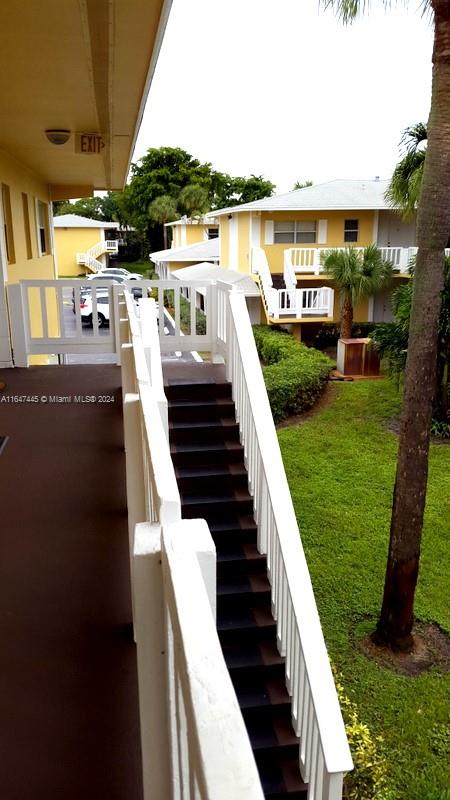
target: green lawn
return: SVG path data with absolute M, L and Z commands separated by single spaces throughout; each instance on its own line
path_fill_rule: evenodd
M 368 724 L 373 734 L 384 736 L 390 780 L 397 800 L 443 800 L 450 797 L 449 757 L 444 753 L 449 719 L 449 675 L 435 669 L 413 678 L 398 675 L 366 658 L 351 642 L 354 631 L 368 615 L 375 616 L 380 608 L 386 559 L 397 444 L 397 437 L 386 429 L 386 420 L 398 414 L 400 398 L 389 380 L 331 384 L 330 402 L 301 425 L 279 430 L 279 439 L 330 656 L 341 673 L 347 694 L 358 706 L 360 719 Z M 449 633 L 450 627 L 450 445 L 431 445 L 429 485 L 419 580 L 416 597 L 416 615 L 420 620 L 436 622 Z

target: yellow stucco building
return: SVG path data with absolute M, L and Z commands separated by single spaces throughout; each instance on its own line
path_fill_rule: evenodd
M 299 325 L 328 321 L 338 321 L 340 313 L 339 294 L 321 267 L 321 252 L 332 248 L 361 247 L 376 243 L 393 263 L 396 282 L 407 279 L 407 266 L 415 241 L 415 221 L 406 223 L 389 206 L 385 198 L 387 181 L 376 180 L 335 180 L 246 204 L 216 211 L 211 214 L 220 223 L 220 266 L 254 276 L 262 291 L 261 320 L 271 323 L 287 322 Z M 355 322 L 386 321 L 391 318 L 390 289 L 357 305 L 355 312 Z M 298 302 L 303 303 L 299 314 L 293 312 L 294 300 L 286 294 L 290 290 L 303 292 Z M 274 292 L 282 292 L 277 307 Z
M 115 222 L 105 222 L 87 218 L 74 214 L 66 214 L 54 217 L 54 237 L 56 257 L 56 267 L 58 277 L 76 277 L 94 271 L 90 265 L 90 259 L 95 268 L 99 269 L 107 266 L 110 253 L 117 252 L 117 243 L 114 236 L 120 225 Z
M 165 227 L 172 232 L 172 237 L 171 248 L 183 247 L 217 238 L 219 235 L 219 223 L 212 214 L 206 217 L 196 218 L 181 217 L 181 219 L 166 223 Z
M 7 287 L 25 279 L 56 279 L 57 273 L 51 201 L 92 195 L 94 190 L 123 189 L 171 4 L 169 0 L 131 0 L 105 3 L 92 0 L 44 0 L 22 3 L 5 0 L 0 5 L 0 29 L 2 33 L 0 84 L 0 366 L 14 366 L 10 335 L 11 321 L 8 314 Z M 30 300 L 31 312 L 40 299 L 37 293 Z M 50 327 L 58 325 L 56 305 Z

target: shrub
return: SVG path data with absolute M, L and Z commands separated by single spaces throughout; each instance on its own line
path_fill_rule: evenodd
M 190 320 L 191 306 L 190 301 L 181 295 L 180 296 L 180 327 L 184 334 L 191 334 L 190 325 Z M 201 309 L 197 308 L 196 310 L 195 319 L 196 331 L 192 331 L 192 335 L 196 334 L 203 335 L 206 333 L 206 315 Z M 173 290 L 164 290 L 164 305 L 173 317 L 175 312 L 173 305 Z
M 277 422 L 291 415 L 298 414 L 312 407 L 323 392 L 330 370 L 333 365 L 329 358 L 323 354 L 298 342 L 289 334 L 279 329 L 272 329 L 267 326 L 255 325 L 253 329 L 257 350 L 263 364 L 263 373 L 274 420 Z
M 382 737 L 373 737 L 368 726 L 360 721 L 356 705 L 348 698 L 340 681 L 340 677 L 333 668 L 335 683 L 354 765 L 354 770 L 346 775 L 344 782 L 344 799 L 350 800 L 393 800 L 393 793 L 388 789 L 387 778 L 387 766 L 385 758 L 382 752 L 383 741 Z

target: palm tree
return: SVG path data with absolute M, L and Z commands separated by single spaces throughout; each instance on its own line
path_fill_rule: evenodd
M 339 291 L 341 304 L 340 338 L 351 338 L 354 308 L 359 301 L 376 293 L 390 282 L 392 275 L 392 264 L 384 259 L 376 245 L 371 244 L 362 251 L 355 248 L 347 248 L 343 250 L 331 250 L 326 252 L 323 257 L 323 264 L 325 272 L 331 277 Z
M 427 140 L 427 130 L 424 123 L 419 123 L 406 129 L 403 133 L 400 144 L 405 150 L 402 160 L 396 166 L 386 193 L 386 198 L 394 208 L 400 210 L 405 220 L 411 219 L 417 207 L 421 188 L 426 151 L 423 145 Z
M 207 190 L 198 184 L 191 183 L 185 186 L 181 191 L 178 200 L 178 206 L 184 215 L 185 214 L 190 218 L 195 218 L 200 217 L 209 210 L 209 200 Z
M 161 195 L 153 200 L 150 204 L 148 210 L 148 215 L 151 221 L 163 226 L 163 233 L 164 249 L 168 248 L 167 228 L 165 227 L 166 223 L 176 219 L 178 215 L 176 203 L 170 195 Z
M 444 276 L 444 251 L 450 228 L 450 84 L 450 21 L 449 0 L 426 0 L 424 4 L 434 16 L 434 37 L 431 108 L 427 126 L 428 144 L 418 205 L 417 232 L 418 249 L 410 324 L 397 467 L 392 511 L 389 550 L 382 606 L 377 628 L 378 638 L 394 649 L 411 649 L 412 639 L 414 598 L 419 568 L 420 549 L 427 484 L 429 443 L 435 380 L 438 332 Z M 343 22 L 351 22 L 367 4 L 365 0 L 321 0 L 325 7 L 335 7 Z M 389 0 L 382 0 L 385 6 L 391 5 Z

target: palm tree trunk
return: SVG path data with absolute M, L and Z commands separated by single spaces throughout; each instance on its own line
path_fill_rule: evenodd
M 167 229 L 164 223 L 164 221 L 162 225 L 163 227 L 163 236 L 164 250 L 168 249 L 168 240 Z
M 346 296 L 343 301 L 341 311 L 341 315 L 340 338 L 351 338 L 353 319 L 353 307 L 351 299 Z
M 449 343 L 446 336 L 440 335 L 438 343 L 437 365 L 436 388 L 436 393 L 434 405 L 433 418 L 439 421 L 448 422 L 448 381 Z
M 444 250 L 450 228 L 450 5 L 447 0 L 432 0 L 435 17 L 435 30 L 431 111 L 428 126 L 429 140 L 418 212 L 417 231 L 418 248 L 412 305 L 397 467 L 391 523 L 389 550 L 382 607 L 376 635 L 394 649 L 409 649 L 412 644 L 413 606 L 418 573 L 421 539 L 427 484 L 430 429 L 435 388 L 438 330 L 442 290 L 444 282 Z

